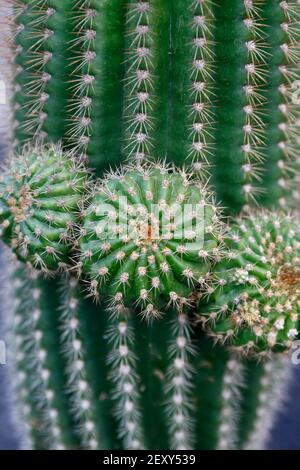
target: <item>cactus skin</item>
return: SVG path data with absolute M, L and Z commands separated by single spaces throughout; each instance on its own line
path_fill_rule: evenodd
M 210 333 L 218 340 L 229 344 L 231 348 L 248 355 L 253 354 L 266 354 L 271 351 L 284 351 L 290 348 L 293 342 L 299 335 L 299 250 L 300 246 L 299 229 L 299 224 L 295 218 L 281 213 L 260 212 L 249 217 L 242 218 L 232 225 L 228 240 L 229 260 L 225 261 L 216 267 L 217 286 L 211 298 L 207 314 L 202 312 L 206 307 L 200 304 L 200 313 L 202 320 L 208 324 Z
M 180 308 L 189 303 L 189 298 L 197 284 L 206 285 L 210 272 L 210 266 L 221 256 L 222 226 L 217 209 L 207 191 L 196 179 L 192 179 L 184 172 L 162 165 L 148 164 L 134 170 L 128 167 L 117 173 L 108 175 L 95 189 L 84 215 L 80 241 L 80 267 L 88 275 L 90 282 L 90 293 L 97 298 L 103 293 L 110 295 L 116 309 L 133 304 L 139 305 L 145 317 L 158 316 L 160 307 L 169 305 Z
M 295 2 L 229 1 L 192 0 L 169 2 L 163 0 L 137 1 L 112 0 L 108 2 L 98 0 L 52 1 L 11 0 L 17 9 L 15 92 L 13 100 L 15 116 L 15 145 L 22 147 L 26 141 L 38 138 L 48 141 L 61 141 L 67 146 L 82 152 L 100 176 L 111 165 L 117 165 L 129 156 L 164 158 L 179 165 L 193 165 L 195 171 L 208 165 L 218 198 L 231 214 L 252 203 L 253 199 L 266 206 L 292 206 L 296 195 L 289 190 L 297 184 L 298 156 L 296 124 L 300 107 L 291 101 L 292 83 L 299 75 L 299 65 L 291 60 L 289 65 L 279 50 L 281 40 L 292 43 L 296 53 L 299 24 L 299 7 Z M 230 365 L 232 358 L 221 345 L 214 346 L 193 324 L 189 325 L 194 352 L 189 346 L 189 339 L 185 337 L 188 350 L 185 356 L 185 389 L 179 389 L 175 404 L 172 399 L 174 371 L 182 358 L 177 347 L 178 328 L 170 328 L 169 321 L 177 319 L 173 312 L 167 312 L 165 319 L 149 324 L 132 315 L 127 320 L 134 333 L 129 352 L 138 358 L 131 367 L 138 384 L 139 426 L 144 432 L 139 435 L 140 444 L 148 448 L 192 447 L 197 448 L 243 448 L 248 439 L 252 424 L 258 423 L 256 413 L 262 381 L 265 371 L 252 361 L 235 358 L 237 374 L 232 376 Z M 87 448 L 123 448 L 129 445 L 125 432 L 126 417 L 118 413 L 120 376 L 109 384 L 107 377 L 112 364 L 104 363 L 115 344 L 103 339 L 103 334 L 115 325 L 116 317 L 110 318 L 89 300 L 78 293 L 79 336 L 86 357 L 84 369 L 91 392 L 91 407 L 96 429 L 83 424 L 90 421 L 87 410 L 78 412 L 78 397 L 69 383 L 71 359 L 75 357 L 68 341 L 62 352 L 66 369 L 64 384 L 68 394 L 63 408 L 74 413 L 76 423 L 70 425 L 81 441 L 78 445 Z M 135 106 L 133 72 L 146 64 L 134 61 L 137 55 L 135 30 L 139 22 L 149 26 L 146 47 L 150 49 L 149 69 L 151 82 L 146 110 Z M 245 74 L 245 66 L 253 60 L 262 72 L 255 95 L 247 96 L 243 87 L 254 77 Z M 61 293 L 56 283 L 44 279 L 41 288 L 45 296 L 58 297 Z M 74 303 L 67 299 L 69 289 L 74 292 L 73 279 L 61 300 L 65 310 L 71 310 Z M 186 418 L 180 430 L 176 421 L 179 404 L 178 395 Z M 260 45 L 257 56 L 243 47 L 254 39 Z M 56 324 L 51 330 L 57 344 L 66 338 Z M 45 26 L 55 33 L 37 45 Z M 83 39 L 87 29 L 97 33 L 91 42 Z M 285 125 L 277 133 L 282 115 L 275 112 L 280 103 Z M 45 17 L 45 9 L 54 7 L 58 10 L 51 18 Z M 283 22 L 288 24 L 288 37 L 283 38 L 280 27 Z M 253 118 L 242 109 L 250 103 L 255 110 Z M 150 5 L 149 14 L 141 16 L 135 12 Z M 288 86 L 285 95 L 278 88 L 282 80 Z M 47 447 L 34 437 L 33 448 Z M 279 78 L 277 66 L 288 65 L 283 74 Z M 231 393 L 238 397 L 233 411 L 230 399 Z M 27 384 L 21 390 L 22 397 L 30 396 Z M 65 447 L 73 447 L 76 437 L 63 443 Z M 247 393 L 239 393 L 245 368 L 244 385 Z M 52 60 L 43 61 L 44 54 L 52 51 Z M 62 311 L 58 307 L 52 310 L 61 315 L 64 328 Z M 282 139 L 287 143 L 279 149 L 277 145 Z M 232 389 L 228 385 L 228 371 L 232 381 Z M 148 147 L 143 147 L 144 137 L 145 133 Z M 41 423 L 45 417 L 37 410 Z M 162 384 L 167 376 L 166 389 Z M 174 344 L 170 352 L 166 346 Z M 230 425 L 230 438 L 226 430 Z M 42 317 L 48 313 L 42 309 Z
M 37 268 L 46 271 L 54 271 L 64 268 L 69 262 L 70 251 L 72 246 L 72 231 L 77 220 L 80 201 L 87 185 L 87 174 L 80 162 L 75 163 L 74 158 L 71 154 L 64 154 L 60 148 L 52 146 L 48 148 L 44 147 L 29 148 L 21 155 L 11 159 L 8 167 L 1 178 L 0 187 L 1 227 L 3 240 L 10 245 L 19 258 Z

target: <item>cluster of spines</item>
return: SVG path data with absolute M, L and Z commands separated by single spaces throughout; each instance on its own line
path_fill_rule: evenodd
M 280 189 L 281 196 L 278 201 L 282 207 L 286 207 L 290 205 L 290 200 L 299 201 L 300 197 L 299 192 L 299 177 L 297 176 L 300 166 L 299 122 L 300 118 L 299 106 L 300 94 L 300 27 L 299 23 L 300 19 L 300 6 L 298 2 L 290 1 L 282 1 L 279 5 L 281 9 L 283 20 L 280 27 L 284 37 L 282 42 L 279 46 L 282 57 L 282 63 L 278 65 L 278 70 L 281 78 L 281 82 L 278 88 L 280 95 L 280 102 L 278 106 L 282 119 L 278 126 L 283 138 L 277 144 L 279 153 L 279 157 L 276 163 L 279 174 L 277 183 Z
M 92 393 L 86 375 L 85 352 L 82 343 L 82 337 L 78 315 L 78 311 L 80 300 L 80 292 L 77 279 L 72 277 L 66 276 L 62 283 L 61 290 L 61 310 L 60 321 L 62 354 L 66 359 L 66 369 L 67 383 L 66 392 L 70 395 L 71 408 L 77 427 L 77 432 L 80 438 L 82 446 L 86 449 L 101 449 L 101 444 L 100 439 L 98 438 L 94 415 L 95 410 L 93 408 Z
M 192 5 L 193 13 L 192 26 L 191 24 L 193 34 L 191 48 L 192 54 L 191 58 L 192 62 L 190 75 L 191 83 L 191 88 L 189 91 L 190 98 L 192 102 L 190 106 L 189 117 L 189 137 L 190 145 L 187 156 L 188 160 L 192 162 L 195 170 L 202 170 L 203 166 L 211 159 L 213 148 L 213 125 L 214 115 L 213 111 L 214 89 L 214 26 L 213 2 L 209 0 L 193 0 Z
M 244 4 L 245 14 L 243 20 L 246 40 L 244 45 L 247 59 L 245 66 L 245 74 L 246 80 L 243 87 L 244 101 L 243 111 L 244 115 L 243 136 L 243 142 L 241 149 L 243 156 L 243 163 L 242 167 L 243 177 L 243 190 L 246 202 L 252 203 L 255 199 L 258 188 L 256 188 L 254 182 L 260 179 L 261 173 L 261 163 L 264 158 L 265 137 L 264 108 L 266 100 L 264 89 L 266 86 L 266 64 L 268 55 L 267 46 L 265 42 L 265 32 L 263 27 L 262 8 L 264 0 L 244 0 Z
M 265 361 L 262 365 L 262 373 L 259 381 L 257 398 L 258 402 L 255 411 L 254 421 L 246 442 L 243 447 L 244 450 L 258 450 L 265 449 L 268 444 L 269 437 L 274 425 L 274 421 L 277 413 L 287 401 L 288 397 L 288 388 L 291 382 L 292 375 L 291 366 L 287 357 L 283 356 L 276 357 L 272 356 L 270 360 Z
M 139 375 L 137 371 L 137 358 L 134 350 L 135 338 L 134 327 L 131 325 L 130 314 L 125 308 L 123 311 L 110 311 L 110 325 L 106 334 L 106 339 L 111 348 L 107 361 L 110 368 L 110 377 L 113 387 L 111 398 L 115 406 L 114 412 L 118 422 L 118 434 L 123 443 L 125 449 L 130 450 L 144 449 L 145 447 L 142 425 L 142 414 L 140 408 L 140 404 Z
M 153 145 L 151 137 L 153 126 L 154 76 L 153 41 L 153 33 L 151 25 L 152 7 L 151 1 L 137 0 L 128 2 L 127 25 L 127 37 L 128 44 L 126 50 L 127 57 L 126 61 L 125 90 L 125 103 L 124 118 L 125 124 L 124 147 L 124 153 L 129 157 L 142 160 L 151 155 L 151 149 Z
M 96 57 L 95 44 L 97 33 L 95 26 L 95 19 L 98 13 L 93 7 L 91 0 L 78 0 L 75 5 L 74 10 L 73 17 L 75 37 L 71 43 L 71 48 L 73 52 L 72 62 L 68 65 L 72 68 L 72 77 L 70 85 L 70 89 L 73 95 L 69 105 L 70 118 L 69 119 L 68 139 L 73 147 L 85 156 L 89 144 L 92 130 L 92 121 L 91 117 L 93 102 L 93 94 L 95 83 L 95 76 L 93 70 L 93 63 Z
M 47 362 L 47 352 L 43 345 L 43 332 L 39 326 L 39 322 L 41 315 L 40 300 L 41 290 L 38 284 L 38 276 L 37 272 L 22 267 L 23 272 L 20 277 L 16 279 L 16 286 L 21 292 L 21 296 L 15 301 L 19 303 L 16 307 L 14 320 L 15 326 L 15 339 L 20 351 L 17 359 L 19 380 L 25 385 L 20 391 L 22 399 L 25 404 L 24 412 L 33 419 L 31 416 L 32 409 L 28 403 L 29 393 L 28 386 L 34 402 L 34 405 L 39 416 L 41 416 L 41 437 L 46 448 L 60 450 L 65 449 L 59 422 L 59 414 L 54 404 L 55 400 L 55 393 L 51 386 L 51 372 L 48 367 Z
M 217 449 L 224 450 L 232 450 L 237 448 L 238 444 L 238 430 L 239 410 L 241 399 L 241 388 L 243 384 L 243 366 L 242 361 L 232 354 L 228 359 L 222 380 L 221 400 L 222 404 L 220 411 L 220 416 L 218 428 L 218 438 Z
M 171 448 L 175 450 L 184 450 L 193 449 L 194 441 L 193 431 L 195 426 L 194 417 L 195 412 L 192 397 L 194 392 L 193 379 L 195 373 L 191 359 L 195 352 L 191 337 L 191 326 L 187 314 L 180 312 L 175 318 L 172 325 L 172 339 L 170 342 L 168 353 L 170 364 L 166 372 L 165 392 L 167 397 L 166 408 L 166 416 L 168 427 L 169 437 Z

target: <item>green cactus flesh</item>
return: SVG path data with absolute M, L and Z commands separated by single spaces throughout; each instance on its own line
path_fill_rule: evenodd
M 223 342 L 228 342 L 232 347 L 245 353 L 265 353 L 269 351 L 282 351 L 291 347 L 295 338 L 299 335 L 299 287 L 300 263 L 299 250 L 300 246 L 299 223 L 293 217 L 279 213 L 260 212 L 253 216 L 242 218 L 232 226 L 229 241 L 229 260 L 225 261 L 216 267 L 216 287 L 212 296 L 208 314 L 202 314 L 201 310 L 207 308 L 203 305 L 199 307 L 202 320 L 208 324 L 211 334 Z
M 72 245 L 72 232 L 78 217 L 79 203 L 87 183 L 87 176 L 83 167 L 75 161 L 71 154 L 64 154 L 59 147 L 37 147 L 24 152 L 21 156 L 11 158 L 8 167 L 1 177 L 0 186 L 0 201 L 1 215 L 0 215 L 2 238 L 11 246 L 18 257 L 38 268 L 48 271 L 54 271 L 65 266 L 69 261 L 70 250 Z

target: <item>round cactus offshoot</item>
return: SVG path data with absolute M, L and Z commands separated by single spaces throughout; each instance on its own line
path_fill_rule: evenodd
M 300 224 L 291 216 L 279 213 L 260 212 L 252 216 L 239 219 L 232 227 L 228 244 L 228 260 L 221 262 L 217 268 L 217 285 L 207 307 L 203 303 L 200 307 L 201 317 L 212 336 L 242 353 L 265 354 L 269 352 L 285 352 L 293 346 L 293 341 L 299 337 L 300 301 Z
M 158 164 L 146 164 L 136 168 L 126 167 L 118 174 L 109 174 L 95 189 L 88 206 L 84 212 L 84 221 L 80 242 L 80 266 L 87 277 L 90 294 L 98 298 L 102 293 L 110 296 L 112 309 L 121 309 L 128 304 L 134 304 L 146 318 L 152 318 L 159 315 L 160 309 L 169 306 L 178 310 L 191 303 L 197 286 L 206 287 L 210 275 L 211 265 L 220 259 L 223 234 L 223 225 L 220 221 L 219 212 L 206 188 L 196 179 L 177 169 Z
M 72 243 L 71 237 L 78 215 L 80 202 L 88 181 L 85 169 L 70 153 L 64 154 L 59 146 L 52 146 L 48 147 L 37 147 L 26 150 L 23 154 L 14 156 L 0 178 L 0 220 L 1 236 L 4 242 L 10 246 L 19 259 L 30 264 L 37 269 L 41 269 L 47 272 L 61 269 L 67 265 Z

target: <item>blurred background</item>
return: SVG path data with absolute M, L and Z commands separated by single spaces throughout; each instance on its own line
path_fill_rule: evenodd
M 294 375 L 289 394 L 286 398 L 285 406 L 278 415 L 277 419 L 272 432 L 268 447 L 271 449 L 294 450 L 300 450 L 300 364 L 297 366 L 293 366 Z M 7 150 L 11 126 L 9 114 L 9 64 L 10 60 L 9 37 L 8 32 L 9 28 L 7 4 L 6 0 L 0 0 L 0 161 L 4 160 Z M 18 449 L 21 442 L 17 427 L 14 423 L 10 402 L 11 392 L 9 384 L 8 375 L 10 364 L 0 365 L 0 450 Z M 0 341 L 5 339 L 5 319 L 7 314 L 5 306 L 5 299 L 0 297 Z M 1 261 L 1 254 L 2 248 L 0 244 L 0 273 L 2 272 Z M 6 294 L 2 291 L 1 296 Z M 7 347 L 9 350 L 9 343 Z

